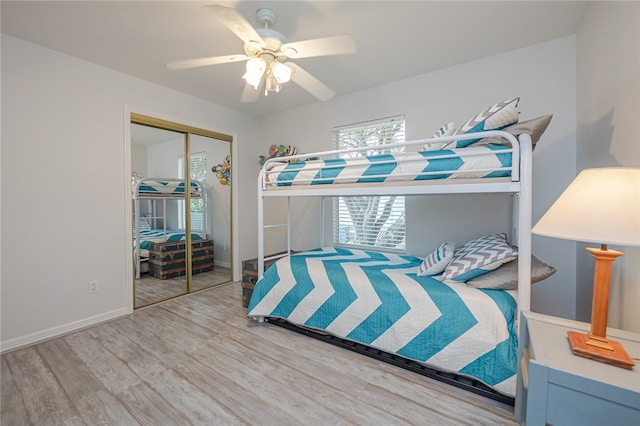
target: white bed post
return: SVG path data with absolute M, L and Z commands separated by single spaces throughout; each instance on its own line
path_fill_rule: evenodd
M 325 230 L 326 222 L 326 216 L 325 212 L 326 204 L 326 197 L 322 196 L 321 199 L 321 247 L 326 247 L 326 228 Z
M 287 254 L 291 256 L 291 198 L 289 195 L 287 198 Z
M 258 279 L 262 279 L 264 272 L 264 218 L 263 214 L 264 208 L 264 198 L 262 195 L 261 180 L 259 177 L 258 182 L 258 193 L 257 204 L 258 226 L 258 257 L 257 261 L 258 273 Z
M 526 311 L 530 310 L 531 300 L 531 255 L 532 251 L 531 240 L 532 204 L 532 144 L 530 134 L 521 134 L 519 138 L 521 154 L 520 157 L 520 188 L 518 208 L 518 245 L 519 249 L 518 264 L 518 305 L 519 311 Z
M 135 216 L 134 220 L 135 232 L 135 249 L 136 257 L 135 278 L 140 279 L 141 270 L 141 266 L 140 239 L 140 201 L 138 193 L 139 182 L 136 183 L 134 198 L 134 211 Z

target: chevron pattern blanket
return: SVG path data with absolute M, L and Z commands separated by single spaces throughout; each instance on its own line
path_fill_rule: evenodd
M 347 159 L 341 158 L 321 160 L 291 162 L 283 165 L 276 165 L 266 172 L 266 177 L 270 186 L 312 185 L 343 183 L 377 183 L 397 181 L 414 181 L 438 179 L 447 179 L 501 177 L 509 177 L 512 158 L 510 146 L 483 145 L 466 148 L 377 155 Z
M 445 371 L 454 372 L 477 379 L 507 396 L 515 396 L 517 353 L 517 335 L 515 329 L 516 298 L 513 291 L 469 289 L 464 283 L 445 283 L 428 276 L 419 277 L 416 273 L 421 261 L 418 257 L 340 248 L 321 248 L 280 259 L 265 272 L 263 279 L 256 284 L 248 308 L 248 316 L 282 318 L 296 325 L 322 331 L 411 359 Z
M 151 244 L 156 243 L 168 242 L 183 241 L 186 237 L 186 233 L 183 231 L 156 229 L 140 229 L 140 249 L 149 249 Z M 192 240 L 199 240 L 204 239 L 204 236 L 193 231 L 191 235 Z M 135 238 L 135 232 L 134 234 L 134 240 Z
M 185 183 L 183 182 L 151 180 L 146 179 L 139 187 L 139 193 L 144 194 L 152 194 L 154 195 L 161 194 L 180 195 L 185 193 Z M 197 183 L 191 181 L 191 193 L 196 195 L 199 190 Z

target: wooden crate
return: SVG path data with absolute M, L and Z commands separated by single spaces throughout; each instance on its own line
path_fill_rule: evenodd
M 242 288 L 242 301 L 243 307 L 247 308 L 255 285 L 258 280 L 258 262 L 257 258 L 242 261 L 242 280 L 241 284 Z M 276 259 L 265 262 L 265 271 L 277 260 Z M 279 253 L 268 255 L 264 257 L 270 257 L 284 253 L 286 252 L 279 252 Z M 292 254 L 297 253 L 297 251 L 292 251 Z
M 154 243 L 150 245 L 149 252 L 149 275 L 162 279 L 167 279 L 182 276 L 186 274 L 185 251 L 186 243 L 182 241 L 170 242 Z M 192 242 L 192 275 L 204 272 L 210 271 L 214 269 L 214 244 L 213 240 L 197 240 Z

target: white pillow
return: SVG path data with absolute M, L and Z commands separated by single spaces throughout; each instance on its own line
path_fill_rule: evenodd
M 422 262 L 418 269 L 417 276 L 437 275 L 444 271 L 454 255 L 455 249 L 455 243 L 451 240 L 446 242 L 442 243 L 430 254 Z

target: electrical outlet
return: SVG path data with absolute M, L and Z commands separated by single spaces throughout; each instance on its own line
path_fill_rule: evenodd
M 90 281 L 89 284 L 89 293 L 97 293 L 99 290 L 99 286 L 98 281 Z

